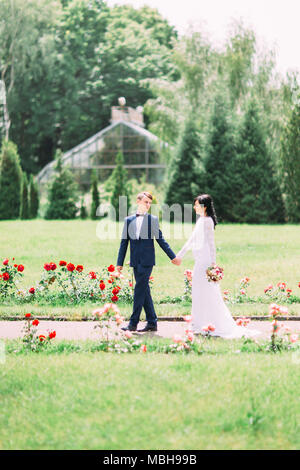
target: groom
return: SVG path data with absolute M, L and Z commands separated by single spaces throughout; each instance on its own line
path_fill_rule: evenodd
M 118 255 L 117 266 L 117 270 L 121 273 L 129 241 L 130 241 L 130 266 L 134 268 L 134 274 L 136 282 L 134 293 L 133 311 L 128 326 L 123 328 L 123 330 L 136 331 L 142 309 L 144 307 L 147 322 L 146 327 L 138 332 L 157 331 L 157 319 L 151 295 L 149 284 L 149 280 L 155 261 L 154 238 L 169 257 L 174 265 L 180 265 L 181 261 L 176 256 L 168 244 L 164 239 L 161 231 L 159 228 L 159 222 L 157 217 L 147 213 L 151 207 L 152 199 L 152 195 L 148 192 L 142 192 L 137 195 L 137 213 L 125 218 L 124 226 Z

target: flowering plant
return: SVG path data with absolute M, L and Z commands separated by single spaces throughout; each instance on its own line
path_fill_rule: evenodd
M 19 291 L 17 286 L 18 282 L 23 276 L 24 266 L 21 264 L 10 264 L 8 258 L 3 259 L 3 266 L 0 270 L 0 295 L 5 297 L 13 290 Z M 13 262 L 15 259 L 13 257 Z
M 213 265 L 208 267 L 206 271 L 207 278 L 209 282 L 218 282 L 222 280 L 224 276 L 224 269 L 215 264 Z
M 24 329 L 23 343 L 26 347 L 32 351 L 38 351 L 45 347 L 49 344 L 52 339 L 56 337 L 56 332 L 54 331 L 48 332 L 48 335 L 38 334 L 38 330 L 39 320 L 33 318 L 31 313 L 25 313 L 25 321 L 26 321 Z
M 142 345 L 140 341 L 136 341 L 131 331 L 124 331 L 120 329 L 120 325 L 123 323 L 124 319 L 120 314 L 118 307 L 113 303 L 107 303 L 101 308 L 93 310 L 93 314 L 99 321 L 95 328 L 100 329 L 100 349 L 107 352 L 114 352 L 121 353 L 132 352 L 138 350 L 144 352 L 148 351 L 146 345 Z

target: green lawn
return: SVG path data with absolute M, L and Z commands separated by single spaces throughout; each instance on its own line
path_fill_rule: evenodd
M 121 355 L 103 353 L 35 354 L 16 356 L 7 353 L 6 362 L 0 366 L 1 413 L 0 418 L 0 449 L 244 449 L 300 449 L 299 365 L 288 352 L 277 355 L 239 352 L 239 343 L 232 341 L 228 353 L 197 356 L 173 356 L 154 353 Z
M 119 241 L 117 230 L 118 224 L 108 223 L 106 219 L 100 222 L 75 220 L 71 221 L 47 221 L 43 220 L 25 221 L 0 221 L 0 236 L 1 256 L 10 258 L 15 257 L 17 262 L 25 265 L 23 288 L 29 288 L 40 278 L 44 263 L 51 261 L 57 262 L 61 259 L 78 264 L 83 264 L 86 270 L 94 270 L 116 263 Z M 298 297 L 300 293 L 298 286 L 300 279 L 299 267 L 300 255 L 300 225 L 225 225 L 219 224 L 216 229 L 215 236 L 217 251 L 217 261 L 225 270 L 225 276 L 220 287 L 232 291 L 238 288 L 240 279 L 248 275 L 251 281 L 249 289 L 249 296 L 261 296 L 265 287 L 270 283 L 274 284 L 284 280 Z M 153 271 L 155 281 L 152 290 L 154 302 L 168 296 L 178 296 L 183 294 L 183 273 L 186 268 L 193 268 L 194 263 L 192 253 L 188 252 L 180 267 L 174 266 L 157 244 L 156 247 L 157 265 Z M 180 234 L 179 225 L 162 224 L 163 232 L 175 252 L 179 251 L 193 226 L 186 226 L 185 238 Z M 248 305 L 243 304 L 230 306 L 233 314 L 266 314 L 269 306 L 261 304 Z M 190 311 L 190 306 L 168 304 L 157 306 L 158 315 L 181 315 Z M 65 314 L 73 317 L 87 315 L 94 307 L 84 306 L 63 308 Z M 5 317 L 9 313 L 16 314 L 29 310 L 27 306 L 0 306 L 0 315 Z M 61 314 L 62 309 L 58 307 L 37 307 L 33 306 L 30 310 L 42 313 Z M 300 304 L 293 304 L 288 308 L 292 314 L 300 314 Z M 108 232 L 110 234 L 109 239 L 101 239 L 96 235 Z M 125 306 L 123 314 L 130 315 L 130 307 Z M 128 252 L 126 261 L 130 260 Z

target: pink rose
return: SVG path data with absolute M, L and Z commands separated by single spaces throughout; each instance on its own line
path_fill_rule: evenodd
M 292 334 L 294 335 L 290 335 L 290 342 L 293 343 L 297 342 L 298 340 L 298 336 L 299 338 L 298 334 Z
M 173 341 L 176 343 L 178 343 L 182 342 L 182 339 L 180 335 L 175 334 L 173 337 Z
M 132 335 L 131 331 L 126 331 L 125 334 L 126 338 L 128 339 L 132 338 L 133 334 Z

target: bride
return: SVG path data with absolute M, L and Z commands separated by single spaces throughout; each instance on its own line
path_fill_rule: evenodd
M 243 336 L 252 336 L 261 333 L 236 324 L 223 300 L 220 288 L 218 283 L 208 281 L 206 275 L 206 269 L 210 266 L 216 263 L 216 253 L 214 239 L 214 231 L 217 221 L 213 201 L 210 195 L 206 194 L 202 194 L 195 198 L 194 203 L 194 210 L 199 217 L 195 227 L 190 237 L 176 257 L 182 259 L 186 252 L 191 248 L 195 259 L 192 282 L 192 326 L 195 333 L 203 333 L 202 328 L 210 324 L 214 326 L 215 330 L 210 334 L 226 338 L 239 338 Z

